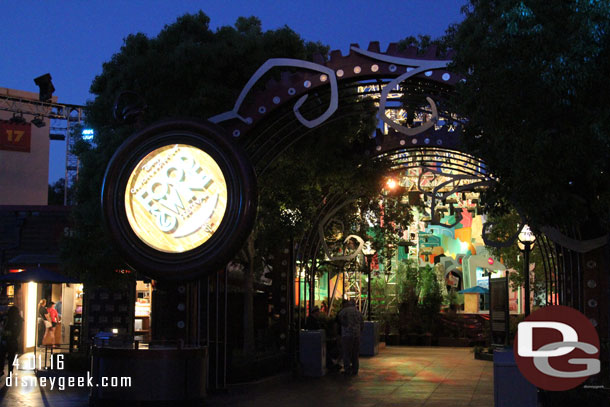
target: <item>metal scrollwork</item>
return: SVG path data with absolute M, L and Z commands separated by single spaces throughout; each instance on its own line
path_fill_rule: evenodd
M 268 60 L 262 65 L 258 69 L 251 77 L 242 90 L 234 105 L 233 109 L 210 118 L 209 120 L 214 123 L 218 123 L 232 119 L 238 119 L 245 123 L 250 124 L 247 118 L 242 117 L 238 112 L 246 96 L 261 77 L 271 69 L 278 66 L 295 67 L 317 71 L 326 74 L 330 82 L 331 94 L 330 103 L 326 111 L 316 118 L 312 120 L 308 120 L 303 117 L 299 110 L 309 96 L 305 94 L 299 98 L 293 107 L 294 114 L 301 124 L 309 128 L 313 128 L 319 125 L 325 121 L 337 110 L 338 104 L 338 94 L 337 79 L 333 70 L 322 65 L 315 63 L 296 59 L 284 58 L 274 58 Z
M 547 226 L 539 228 L 549 239 L 563 247 L 578 253 L 585 253 L 606 245 L 610 240 L 610 235 L 608 234 L 597 238 L 586 240 L 580 240 L 571 238 L 562 233 L 556 228 Z
M 380 97 L 379 106 L 378 117 L 389 126 L 399 132 L 409 136 L 413 136 L 424 132 L 435 125 L 438 120 L 438 111 L 435 102 L 429 97 L 425 97 L 430 105 L 432 116 L 431 120 L 415 128 L 410 128 L 402 125 L 396 122 L 386 115 L 386 105 L 388 96 L 391 90 L 399 84 L 409 78 L 418 74 L 435 69 L 446 68 L 451 61 L 449 60 L 423 60 L 391 56 L 365 50 L 355 47 L 351 47 L 351 50 L 367 57 L 381 61 L 399 65 L 413 67 L 413 69 L 395 78 L 384 87 Z
M 358 247 L 354 251 L 347 255 L 337 256 L 333 256 L 327 244 L 324 234 L 324 229 L 335 214 L 342 208 L 356 201 L 355 199 L 350 199 L 338 206 L 324 217 L 318 225 L 318 231 L 324 252 L 327 258 L 331 261 L 349 261 L 355 259 L 361 252 L 364 246 L 364 240 L 360 237 L 356 235 L 349 235 L 344 239 L 344 243 L 346 243 L 353 238 L 358 242 Z M 341 225 L 343 225 L 341 221 Z
M 482 238 L 485 245 L 496 248 L 505 248 L 513 245 L 516 240 L 521 232 L 526 223 L 524 218 L 521 217 L 520 225 L 516 233 L 512 235 L 503 241 L 493 241 L 488 238 L 488 230 L 493 227 L 494 223 L 492 222 L 484 222 L 482 230 Z

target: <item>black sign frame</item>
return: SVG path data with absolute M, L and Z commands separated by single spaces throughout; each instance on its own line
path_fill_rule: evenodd
M 226 133 L 224 129 L 208 121 L 183 119 L 168 119 L 153 124 L 128 138 L 117 150 L 111 159 L 106 170 L 102 190 L 102 210 L 106 226 L 114 240 L 120 253 L 131 267 L 149 277 L 162 280 L 192 280 L 214 272 L 226 265 L 242 246 L 252 230 L 257 208 L 257 196 L 256 175 L 245 152 Z M 125 193 L 128 180 L 138 163 L 153 150 L 173 144 L 184 144 L 198 148 L 211 156 L 222 170 L 227 185 L 227 207 L 219 227 L 209 239 L 193 249 L 180 253 L 168 253 L 157 250 L 148 245 L 135 234 L 128 221 L 125 206 Z

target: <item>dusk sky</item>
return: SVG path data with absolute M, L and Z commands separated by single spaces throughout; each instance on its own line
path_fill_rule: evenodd
M 32 79 L 47 72 L 51 74 L 59 103 L 82 104 L 92 97 L 89 93 L 90 82 L 101 72 L 103 63 L 119 50 L 125 37 L 131 33 L 142 32 L 153 38 L 167 24 L 173 23 L 178 16 L 201 10 L 210 17 L 212 30 L 225 25 L 233 25 L 238 16 L 258 16 L 265 30 L 287 25 L 307 40 L 318 41 L 347 53 L 350 43 L 358 43 L 365 48 L 370 41 L 380 41 L 382 52 L 390 42 L 395 42 L 409 35 L 427 34 L 433 37 L 441 37 L 448 25 L 461 21 L 460 9 L 466 0 L 328 0 L 240 1 L 150 0 L 113 0 L 63 1 L 21 0 L 2 2 L 0 9 L 2 20 L 0 27 L 0 87 L 38 92 Z M 63 177 L 65 169 L 65 143 L 52 141 L 49 181 Z

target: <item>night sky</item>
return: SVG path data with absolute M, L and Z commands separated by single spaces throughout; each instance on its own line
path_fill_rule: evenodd
M 460 9 L 466 0 L 288 0 L 240 1 L 150 0 L 90 0 L 86 1 L 38 0 L 2 1 L 0 8 L 2 19 L 0 26 L 0 87 L 38 92 L 32 79 L 49 71 L 60 103 L 83 104 L 90 98 L 89 87 L 95 76 L 101 72 L 102 64 L 121 48 L 124 38 L 131 33 L 141 32 L 154 37 L 165 25 L 173 23 L 178 16 L 203 10 L 210 18 L 210 28 L 233 24 L 239 16 L 258 16 L 265 30 L 287 25 L 307 40 L 321 42 L 346 53 L 351 43 L 357 43 L 364 47 L 371 41 L 380 41 L 382 52 L 389 43 L 398 41 L 409 35 L 427 34 L 435 38 L 443 34 L 447 26 L 462 19 Z M 65 169 L 65 144 L 54 140 L 51 144 L 51 160 L 49 178 L 51 182 L 63 176 Z

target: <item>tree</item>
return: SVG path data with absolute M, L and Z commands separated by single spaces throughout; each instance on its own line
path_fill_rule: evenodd
M 78 142 L 75 149 L 81 163 L 76 200 L 78 204 L 73 211 L 75 235 L 67 241 L 63 251 L 66 268 L 84 275 L 85 281 L 106 282 L 117 274 L 113 270 L 125 268 L 125 264 L 112 247 L 111 240 L 100 223 L 100 206 L 99 199 L 104 169 L 117 147 L 140 126 L 144 126 L 164 117 L 172 116 L 206 118 L 230 109 L 242 88 L 257 68 L 269 58 L 278 56 L 309 60 L 317 53 L 326 56 L 328 48 L 318 43 L 306 42 L 288 27 L 263 32 L 258 18 L 239 18 L 234 27 L 222 27 L 214 32 L 210 30 L 208 17 L 201 13 L 179 17 L 174 24 L 166 26 L 154 39 L 138 33 L 127 37 L 120 51 L 104 64 L 102 73 L 93 80 L 91 91 L 96 97 L 87 107 L 87 124 L 95 129 L 95 144 Z M 373 130 L 375 124 L 373 104 L 362 103 L 363 115 L 352 115 L 316 130 L 289 148 L 259 180 L 259 212 L 255 230 L 242 250 L 244 264 L 244 350 L 247 355 L 253 351 L 252 300 L 254 275 L 263 269 L 264 249 L 284 244 L 287 236 L 297 236 L 309 227 L 317 206 L 331 191 L 352 186 L 359 179 L 370 192 L 376 176 L 384 167 L 367 163 L 362 151 L 362 143 Z M 147 107 L 137 124 L 119 123 L 112 119 L 112 108 L 118 94 L 126 90 L 139 94 Z M 322 97 L 308 101 L 303 110 L 323 105 Z
M 516 241 L 508 247 L 488 247 L 493 256 L 501 260 L 504 265 L 508 268 L 517 271 L 516 273 L 510 273 L 509 277 L 513 290 L 524 286 L 525 279 L 523 258 L 523 254 Z M 545 305 L 546 297 L 547 281 L 544 269 L 544 260 L 541 250 L 536 250 L 543 242 L 537 241 L 529 256 L 530 267 L 534 264 L 533 276 L 531 291 L 533 294 L 534 304 L 538 306 Z M 494 225 L 488 237 L 493 241 L 505 242 L 508 236 L 512 236 L 516 234 L 521 220 L 519 214 L 512 210 L 503 215 L 491 215 L 487 220 Z M 549 294 L 554 293 L 555 287 L 549 286 Z M 542 234 L 537 239 L 547 239 Z
M 328 48 L 316 43 L 306 42 L 286 26 L 277 30 L 262 32 L 260 21 L 254 17 L 238 19 L 234 27 L 222 27 L 214 32 L 209 29 L 209 18 L 202 12 L 193 15 L 187 14 L 179 18 L 174 24 L 168 25 L 153 39 L 141 33 L 129 35 L 118 53 L 103 65 L 103 72 L 94 79 L 90 89 L 96 98 L 87 104 L 87 122 L 95 131 L 95 145 L 79 142 L 74 149 L 81 162 L 76 199 L 78 205 L 74 208 L 75 236 L 67 242 L 64 252 L 65 267 L 75 272 L 85 273 L 85 279 L 101 282 L 112 276 L 112 270 L 124 267 L 124 263 L 114 250 L 100 222 L 100 194 L 104 170 L 117 147 L 140 126 L 144 126 L 165 117 L 185 117 L 206 118 L 230 109 L 241 89 L 255 70 L 269 57 L 279 55 L 302 59 L 311 58 L 314 52 L 325 54 Z M 118 94 L 127 90 L 134 92 L 144 100 L 147 107 L 138 124 L 119 123 L 112 118 L 112 108 Z M 101 242 L 90 246 L 91 241 Z
M 462 75 L 465 81 L 458 85 L 453 99 L 455 110 L 465 121 L 463 141 L 471 153 L 485 160 L 492 174 L 500 181 L 486 191 L 484 198 L 491 211 L 506 211 L 513 204 L 534 226 L 576 224 L 585 225 L 585 230 L 593 233 L 608 232 L 610 227 L 610 110 L 606 99 L 610 88 L 610 8 L 605 1 L 580 0 L 557 2 L 540 0 L 470 0 L 463 10 L 465 17 L 463 22 L 449 29 L 447 39 L 455 54 L 451 68 Z
M 64 205 L 64 198 L 65 182 L 64 178 L 60 178 L 54 184 L 49 184 L 48 189 L 48 205 Z

